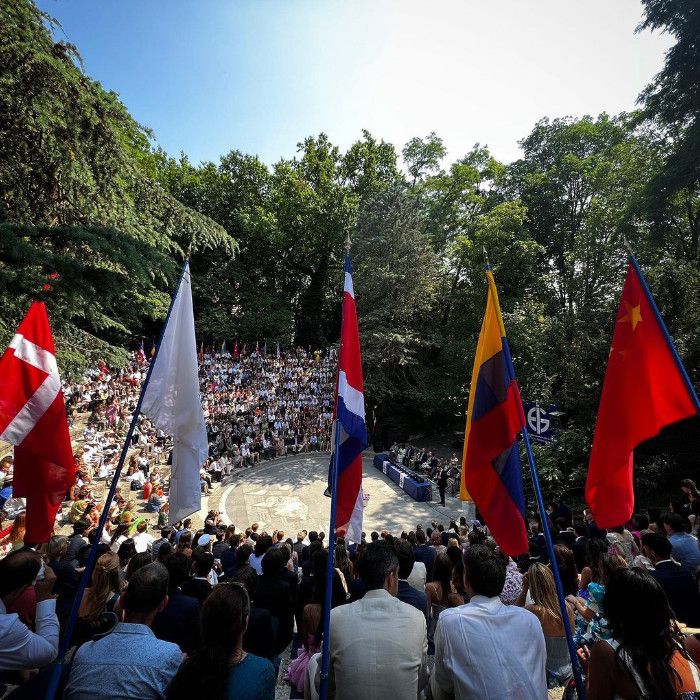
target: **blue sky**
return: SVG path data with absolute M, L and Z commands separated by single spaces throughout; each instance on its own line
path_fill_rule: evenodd
M 59 20 L 64 30 L 56 35 L 77 45 L 89 75 L 118 94 L 138 121 L 153 130 L 158 143 L 173 156 L 185 151 L 193 161 L 215 160 L 233 148 L 259 155 L 267 164 L 294 154 L 298 141 L 323 131 L 344 149 L 361 136 L 362 127 L 400 147 L 411 137 L 435 131 L 445 140 L 450 161 L 463 156 L 476 141 L 489 146 L 497 158 L 508 162 L 520 156 L 517 144 L 540 117 L 608 113 L 632 109 L 639 91 L 662 66 L 664 51 L 672 44 L 668 36 L 632 33 L 643 13 L 639 0 L 237 0 L 38 0 L 38 5 Z

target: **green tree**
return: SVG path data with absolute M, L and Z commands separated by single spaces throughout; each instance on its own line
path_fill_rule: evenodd
M 554 448 L 541 450 L 540 461 L 552 486 L 582 488 L 618 300 L 627 263 L 623 234 L 643 252 L 651 282 L 658 278 L 657 262 L 663 257 L 655 246 L 649 222 L 634 204 L 643 194 L 648 178 L 659 158 L 656 143 L 625 114 L 613 119 L 604 114 L 597 118 L 542 120 L 522 143 L 525 157 L 509 168 L 509 191 L 527 206 L 526 227 L 544 252 L 539 261 L 544 286 L 531 300 L 533 313 L 522 319 L 522 333 L 515 318 L 513 345 L 514 353 L 525 347 L 527 357 L 519 374 L 527 397 L 557 401 L 566 415 L 563 422 L 561 443 Z M 670 313 L 671 328 L 676 325 Z
M 257 339 L 272 339 L 290 342 L 293 331 L 292 309 L 289 297 L 285 297 L 281 252 L 284 248 L 273 209 L 273 181 L 271 171 L 255 157 L 231 150 L 218 164 L 206 163 L 194 167 L 184 155 L 179 160 L 163 158 L 158 167 L 158 178 L 165 188 L 180 200 L 220 223 L 237 241 L 236 256 L 221 256 L 216 249 L 199 251 L 193 257 L 194 300 L 200 336 L 209 344 L 218 344 L 223 340 L 253 342 Z
M 168 294 L 159 292 L 153 285 L 152 270 L 161 270 L 166 274 L 174 273 L 173 260 L 157 249 L 114 229 L 102 227 L 61 226 L 57 227 L 39 226 L 32 227 L 0 223 L 0 295 L 5 313 L 0 321 L 0 343 L 5 347 L 32 301 L 38 298 L 46 299 L 58 352 L 58 359 L 63 372 L 79 371 L 88 361 L 93 362 L 102 357 L 123 363 L 125 339 L 137 334 L 146 317 L 163 319 L 169 301 Z M 52 289 L 43 292 L 45 284 Z
M 308 138 L 298 146 L 299 156 L 291 160 L 282 160 L 275 167 L 273 177 L 273 209 L 284 247 L 279 252 L 282 259 L 284 292 L 291 301 L 295 320 L 294 342 L 303 346 L 322 347 L 338 337 L 339 321 L 339 298 L 338 291 L 345 239 L 351 231 L 357 215 L 358 196 L 349 191 L 343 182 L 342 159 L 339 149 L 332 145 L 324 133 L 315 138 Z
M 122 346 L 139 335 L 148 319 L 159 313 L 171 289 L 177 267 L 192 244 L 196 249 L 217 248 L 220 255 L 230 255 L 235 245 L 224 229 L 208 218 L 181 204 L 149 175 L 156 157 L 151 151 L 150 134 L 135 122 L 119 99 L 83 73 L 76 48 L 54 40 L 44 22 L 50 21 L 30 0 L 7 0 L 0 8 L 0 222 L 15 225 L 3 226 L 0 247 L 0 286 L 7 290 L 4 309 L 5 336 L 25 313 L 28 301 L 36 295 L 41 277 L 56 271 L 62 274 L 51 302 L 55 327 L 73 344 L 100 347 L 103 354 L 109 350 L 105 343 Z
M 363 201 L 370 198 L 392 186 L 403 179 L 397 167 L 397 154 L 393 145 L 382 140 L 375 139 L 368 130 L 363 130 L 363 138 L 353 143 L 346 153 L 342 156 L 341 175 L 344 184 Z
M 648 193 L 658 207 L 684 190 L 687 198 L 692 194 L 694 200 L 695 219 L 700 218 L 700 206 L 697 201 L 700 182 L 700 69 L 700 13 L 696 3 L 686 0 L 643 0 L 645 15 L 637 31 L 647 30 L 669 32 L 677 41 L 667 52 L 664 67 L 651 84 L 644 89 L 639 98 L 644 108 L 644 114 L 664 128 L 669 147 L 666 151 L 663 165 L 649 182 Z M 697 256 L 697 240 L 694 251 Z M 699 222 L 693 230 L 700 228 Z
M 439 172 L 441 162 L 447 152 L 442 140 L 432 131 L 426 138 L 414 137 L 405 145 L 402 151 L 404 163 L 414 186 L 426 178 Z
M 397 184 L 364 204 L 361 210 L 353 242 L 352 257 L 355 267 L 355 284 L 368 405 L 380 405 L 382 414 L 393 418 L 395 427 L 401 427 L 407 408 L 414 420 L 430 390 L 426 385 L 425 360 L 435 348 L 437 339 L 433 334 L 433 315 L 441 272 L 441 263 L 425 230 L 425 220 L 413 196 L 402 186 Z

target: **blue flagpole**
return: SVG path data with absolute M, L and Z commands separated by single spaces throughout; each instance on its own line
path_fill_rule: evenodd
M 698 413 L 700 414 L 700 401 L 690 378 L 660 313 L 650 289 L 634 255 L 629 253 L 628 257 L 631 264 L 636 272 L 644 290 L 647 300 L 651 307 L 656 318 L 657 322 L 663 333 L 667 344 L 673 356 L 680 373 L 685 383 L 691 399 L 695 406 Z
M 183 264 L 175 291 L 172 297 L 165 321 L 161 329 L 155 353 L 150 363 L 127 434 L 97 528 L 95 537 L 70 613 L 47 690 L 46 700 L 54 700 L 61 677 L 63 659 L 70 648 L 81 602 L 96 563 L 97 551 L 109 513 L 111 503 L 115 494 L 121 472 L 131 444 L 134 431 L 140 414 L 143 401 L 158 354 L 162 339 L 170 317 L 174 303 L 187 267 L 188 258 Z
M 583 682 L 582 673 L 569 623 L 569 617 L 559 570 L 555 554 L 550 530 L 531 445 L 527 429 L 523 427 L 522 432 L 524 441 L 541 521 L 556 587 L 559 604 L 570 656 L 579 700 L 585 700 L 585 686 Z
M 559 570 L 557 563 L 538 476 L 530 441 L 526 426 L 522 427 L 521 431 L 524 441 L 539 512 L 554 579 L 565 633 L 579 700 L 585 700 L 585 686 L 583 682 L 582 673 L 569 623 L 569 617 Z M 516 376 L 507 339 L 503 336 L 502 341 L 504 348 L 508 350 L 506 354 L 512 376 Z M 486 262 L 486 272 L 492 272 L 486 248 L 483 249 Z M 500 317 L 500 305 L 496 298 L 497 311 Z
M 330 651 L 330 618 L 334 572 L 335 528 L 337 499 L 338 459 L 340 439 L 340 422 L 337 418 L 335 424 L 334 448 L 331 472 L 331 503 L 329 533 L 329 540 L 324 610 L 324 620 L 322 650 L 322 663 L 320 681 L 320 700 L 328 700 L 328 682 Z

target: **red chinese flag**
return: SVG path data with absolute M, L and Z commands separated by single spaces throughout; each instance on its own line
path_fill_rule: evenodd
M 586 484 L 586 498 L 597 525 L 603 528 L 626 524 L 633 512 L 634 503 L 633 480 L 633 449 L 641 443 L 659 434 L 662 428 L 672 423 L 695 415 L 697 411 L 662 327 L 662 321 L 656 315 L 636 268 L 630 264 L 623 289 L 613 336 L 597 419 Z
M 15 445 L 13 497 L 26 497 L 27 511 L 25 542 L 35 544 L 47 541 L 53 533 L 54 522 L 62 501 L 75 479 L 75 465 L 72 452 L 60 379 L 46 309 L 44 303 L 34 302 L 7 349 L 0 359 L 0 439 Z

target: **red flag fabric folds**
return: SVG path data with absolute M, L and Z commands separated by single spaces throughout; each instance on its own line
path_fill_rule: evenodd
M 55 518 L 64 497 L 74 482 L 75 470 L 61 384 L 45 304 L 34 302 L 0 361 L 0 438 L 15 445 L 13 496 L 27 498 L 27 510 L 25 542 L 34 544 L 47 541 L 52 534 Z
M 640 443 L 657 435 L 664 426 L 696 414 L 696 409 L 677 363 L 641 279 L 634 266 L 630 262 L 618 311 L 599 408 L 586 483 L 586 497 L 597 525 L 602 528 L 618 526 L 627 522 L 633 513 L 634 503 L 633 480 L 633 450 Z

